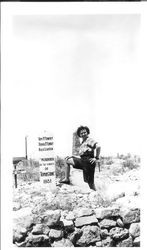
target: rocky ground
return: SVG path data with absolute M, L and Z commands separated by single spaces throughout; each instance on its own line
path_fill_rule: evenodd
M 95 179 L 95 183 L 97 191 L 90 190 L 87 184 L 83 182 L 83 176 L 80 170 L 71 169 L 71 185 L 64 185 L 49 189 L 46 183 L 44 186 L 38 182 L 26 183 L 19 183 L 18 188 L 13 190 L 13 208 L 14 236 L 13 241 L 16 246 L 43 246 L 44 243 L 47 246 L 88 246 L 92 245 L 97 246 L 125 246 L 138 246 L 139 226 L 139 220 L 138 213 L 140 213 L 140 167 L 130 170 L 122 171 L 122 165 L 121 161 L 116 161 L 109 165 L 103 165 L 100 172 L 96 168 Z M 52 225 L 44 222 L 44 215 L 49 212 L 50 214 L 50 222 L 54 221 Z M 122 211 L 123 209 L 127 210 L 129 214 L 122 215 Z M 103 212 L 107 216 L 97 215 L 101 212 L 103 208 Z M 127 216 L 129 223 L 125 225 L 125 216 Z M 62 225 L 58 226 L 62 221 Z M 104 238 L 101 234 L 105 234 Z M 87 238 L 88 243 L 85 242 Z M 114 209 L 116 213 L 114 215 Z M 29 226 L 27 228 L 27 222 Z M 138 243 L 132 243 L 136 241 Z

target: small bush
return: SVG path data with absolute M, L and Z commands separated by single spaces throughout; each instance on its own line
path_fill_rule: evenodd
M 114 163 L 113 158 L 109 156 L 105 157 L 101 157 L 100 156 L 101 164 L 110 165 Z
M 113 160 L 109 160 L 105 162 L 107 163 L 105 164 L 109 165 L 113 164 Z
M 135 169 L 137 169 L 139 166 L 139 164 L 134 161 L 136 160 L 132 159 L 128 159 L 124 161 L 123 164 L 123 168 L 126 169 L 130 170 Z
M 65 168 L 64 159 L 60 158 L 62 157 L 57 156 L 55 160 L 55 169 L 56 177 L 61 179 L 65 177 Z

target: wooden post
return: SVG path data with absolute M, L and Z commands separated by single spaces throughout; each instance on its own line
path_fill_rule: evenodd
M 97 151 L 98 149 L 98 155 L 100 155 L 101 147 L 98 147 Z M 99 173 L 100 171 L 100 162 L 98 162 L 98 163 Z
M 15 188 L 17 188 L 17 179 L 16 166 L 18 164 L 14 164 L 14 178 L 15 184 Z
M 28 159 L 27 152 L 27 136 L 25 136 L 25 149 L 26 161 Z
M 100 171 L 100 162 L 98 162 L 98 163 L 99 173 Z

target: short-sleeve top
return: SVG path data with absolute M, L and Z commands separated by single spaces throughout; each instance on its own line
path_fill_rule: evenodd
M 91 138 L 88 137 L 85 141 L 81 143 L 79 151 L 79 156 L 80 154 L 81 158 L 86 157 L 93 158 L 94 156 L 94 150 L 96 147 L 97 142 Z

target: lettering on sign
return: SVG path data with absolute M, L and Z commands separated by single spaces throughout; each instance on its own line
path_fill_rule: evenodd
M 54 158 L 41 158 L 41 161 L 54 161 Z
M 40 141 L 45 140 L 47 141 L 48 140 L 53 140 L 53 137 L 38 137 L 39 142 Z
M 46 151 L 53 150 L 53 148 L 39 148 L 39 151 Z
M 53 144 L 53 142 L 49 142 L 41 143 L 39 141 L 38 146 L 52 146 Z
M 53 136 L 48 135 L 38 136 L 38 148 L 39 156 L 40 174 L 40 182 L 44 184 L 56 185 L 55 184 L 55 166 L 54 149 L 54 140 Z M 46 132 L 45 134 L 47 134 Z
M 53 172 L 40 172 L 41 176 L 54 176 L 55 173 Z

